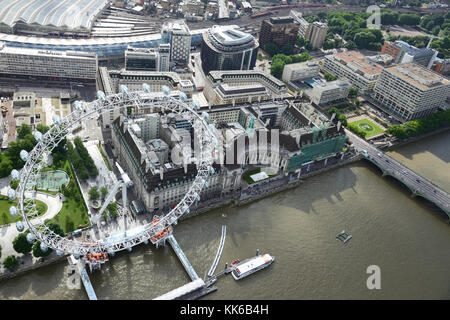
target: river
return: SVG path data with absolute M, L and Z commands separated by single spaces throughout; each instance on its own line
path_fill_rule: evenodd
M 199 276 L 203 277 L 213 261 L 219 243 L 222 225 L 227 225 L 227 238 L 218 270 L 237 258 L 242 260 L 255 254 L 256 250 L 275 256 L 275 261 L 271 266 L 237 282 L 228 274 L 217 281 L 218 290 L 202 299 L 450 299 L 450 278 L 447 273 L 450 268 L 450 230 L 442 212 L 428 203 L 411 197 L 409 192 L 390 178 L 383 178 L 378 170 L 369 163 L 361 161 L 307 179 L 297 188 L 277 194 L 244 206 L 217 210 L 183 221 L 175 227 L 174 235 Z M 148 245 L 134 248 L 132 252 L 121 252 L 101 269 L 90 276 L 99 299 L 150 299 L 191 281 L 169 246 L 157 249 Z M 58 263 L 0 283 L 0 299 L 88 299 L 84 290 L 67 289 L 67 263 Z M 399 148 L 389 154 L 450 193 L 450 131 Z M 381 290 L 368 290 L 366 284 L 367 277 L 366 268 L 371 265 L 378 265 L 381 271 Z M 335 236 L 344 229 L 354 236 L 346 245 L 337 240 Z

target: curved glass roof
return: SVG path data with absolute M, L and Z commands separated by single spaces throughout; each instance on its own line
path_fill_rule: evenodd
M 90 29 L 96 15 L 108 5 L 109 0 L 0 0 L 0 24 L 6 25 L 12 27 L 19 21 L 21 21 L 29 24 L 34 23 L 44 26 L 65 27 L 72 29 Z

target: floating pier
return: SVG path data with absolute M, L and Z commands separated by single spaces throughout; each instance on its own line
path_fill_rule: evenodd
M 199 278 L 189 261 L 180 247 L 172 234 L 171 235 L 167 237 L 168 243 L 169 242 L 177 256 L 180 260 L 186 271 L 190 277 L 192 281 L 199 279 Z
M 212 265 L 208 273 L 208 277 L 212 277 L 221 257 L 223 249 L 225 243 L 226 231 L 226 226 L 222 226 L 222 233 L 220 242 L 219 247 Z

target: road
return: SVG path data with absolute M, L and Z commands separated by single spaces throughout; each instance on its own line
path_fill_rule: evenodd
M 410 188 L 414 194 L 419 194 L 426 198 L 430 201 L 434 203 L 447 213 L 450 218 L 450 194 L 443 190 L 415 172 L 411 170 L 364 140 L 363 140 L 351 132 L 346 129 L 346 133 L 356 148 L 364 154 L 368 160 L 380 167 L 383 171 L 399 180 Z

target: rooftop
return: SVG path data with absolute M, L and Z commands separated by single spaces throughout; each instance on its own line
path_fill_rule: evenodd
M 415 63 L 405 63 L 387 68 L 385 70 L 393 74 L 407 82 L 421 89 L 426 90 L 431 88 L 450 84 L 449 80 L 441 75 L 435 72 L 425 68 Z
M 91 52 L 69 51 L 57 51 L 37 49 L 25 48 L 21 48 L 11 47 L 6 45 L 0 41 L 0 52 L 3 53 L 38 56 L 55 57 L 68 58 L 73 57 L 79 59 L 95 59 L 96 53 Z
M 230 46 L 241 45 L 247 43 L 252 42 L 256 39 L 252 35 L 238 30 L 236 29 L 232 29 L 227 26 L 221 26 L 215 25 L 208 30 L 209 35 L 215 39 L 219 44 L 226 46 Z
M 355 71 L 359 71 L 366 75 L 372 76 L 379 75 L 383 69 L 381 65 L 371 62 L 362 54 L 357 51 L 348 51 L 344 52 L 337 53 L 332 56 L 337 60 L 345 65 L 351 69 Z
M 0 25 L 5 25 L 11 27 L 15 26 L 16 23 L 20 22 L 28 24 L 35 24 L 43 26 L 64 27 L 71 29 L 90 29 L 97 14 L 106 8 L 109 2 L 108 0 L 0 0 Z

